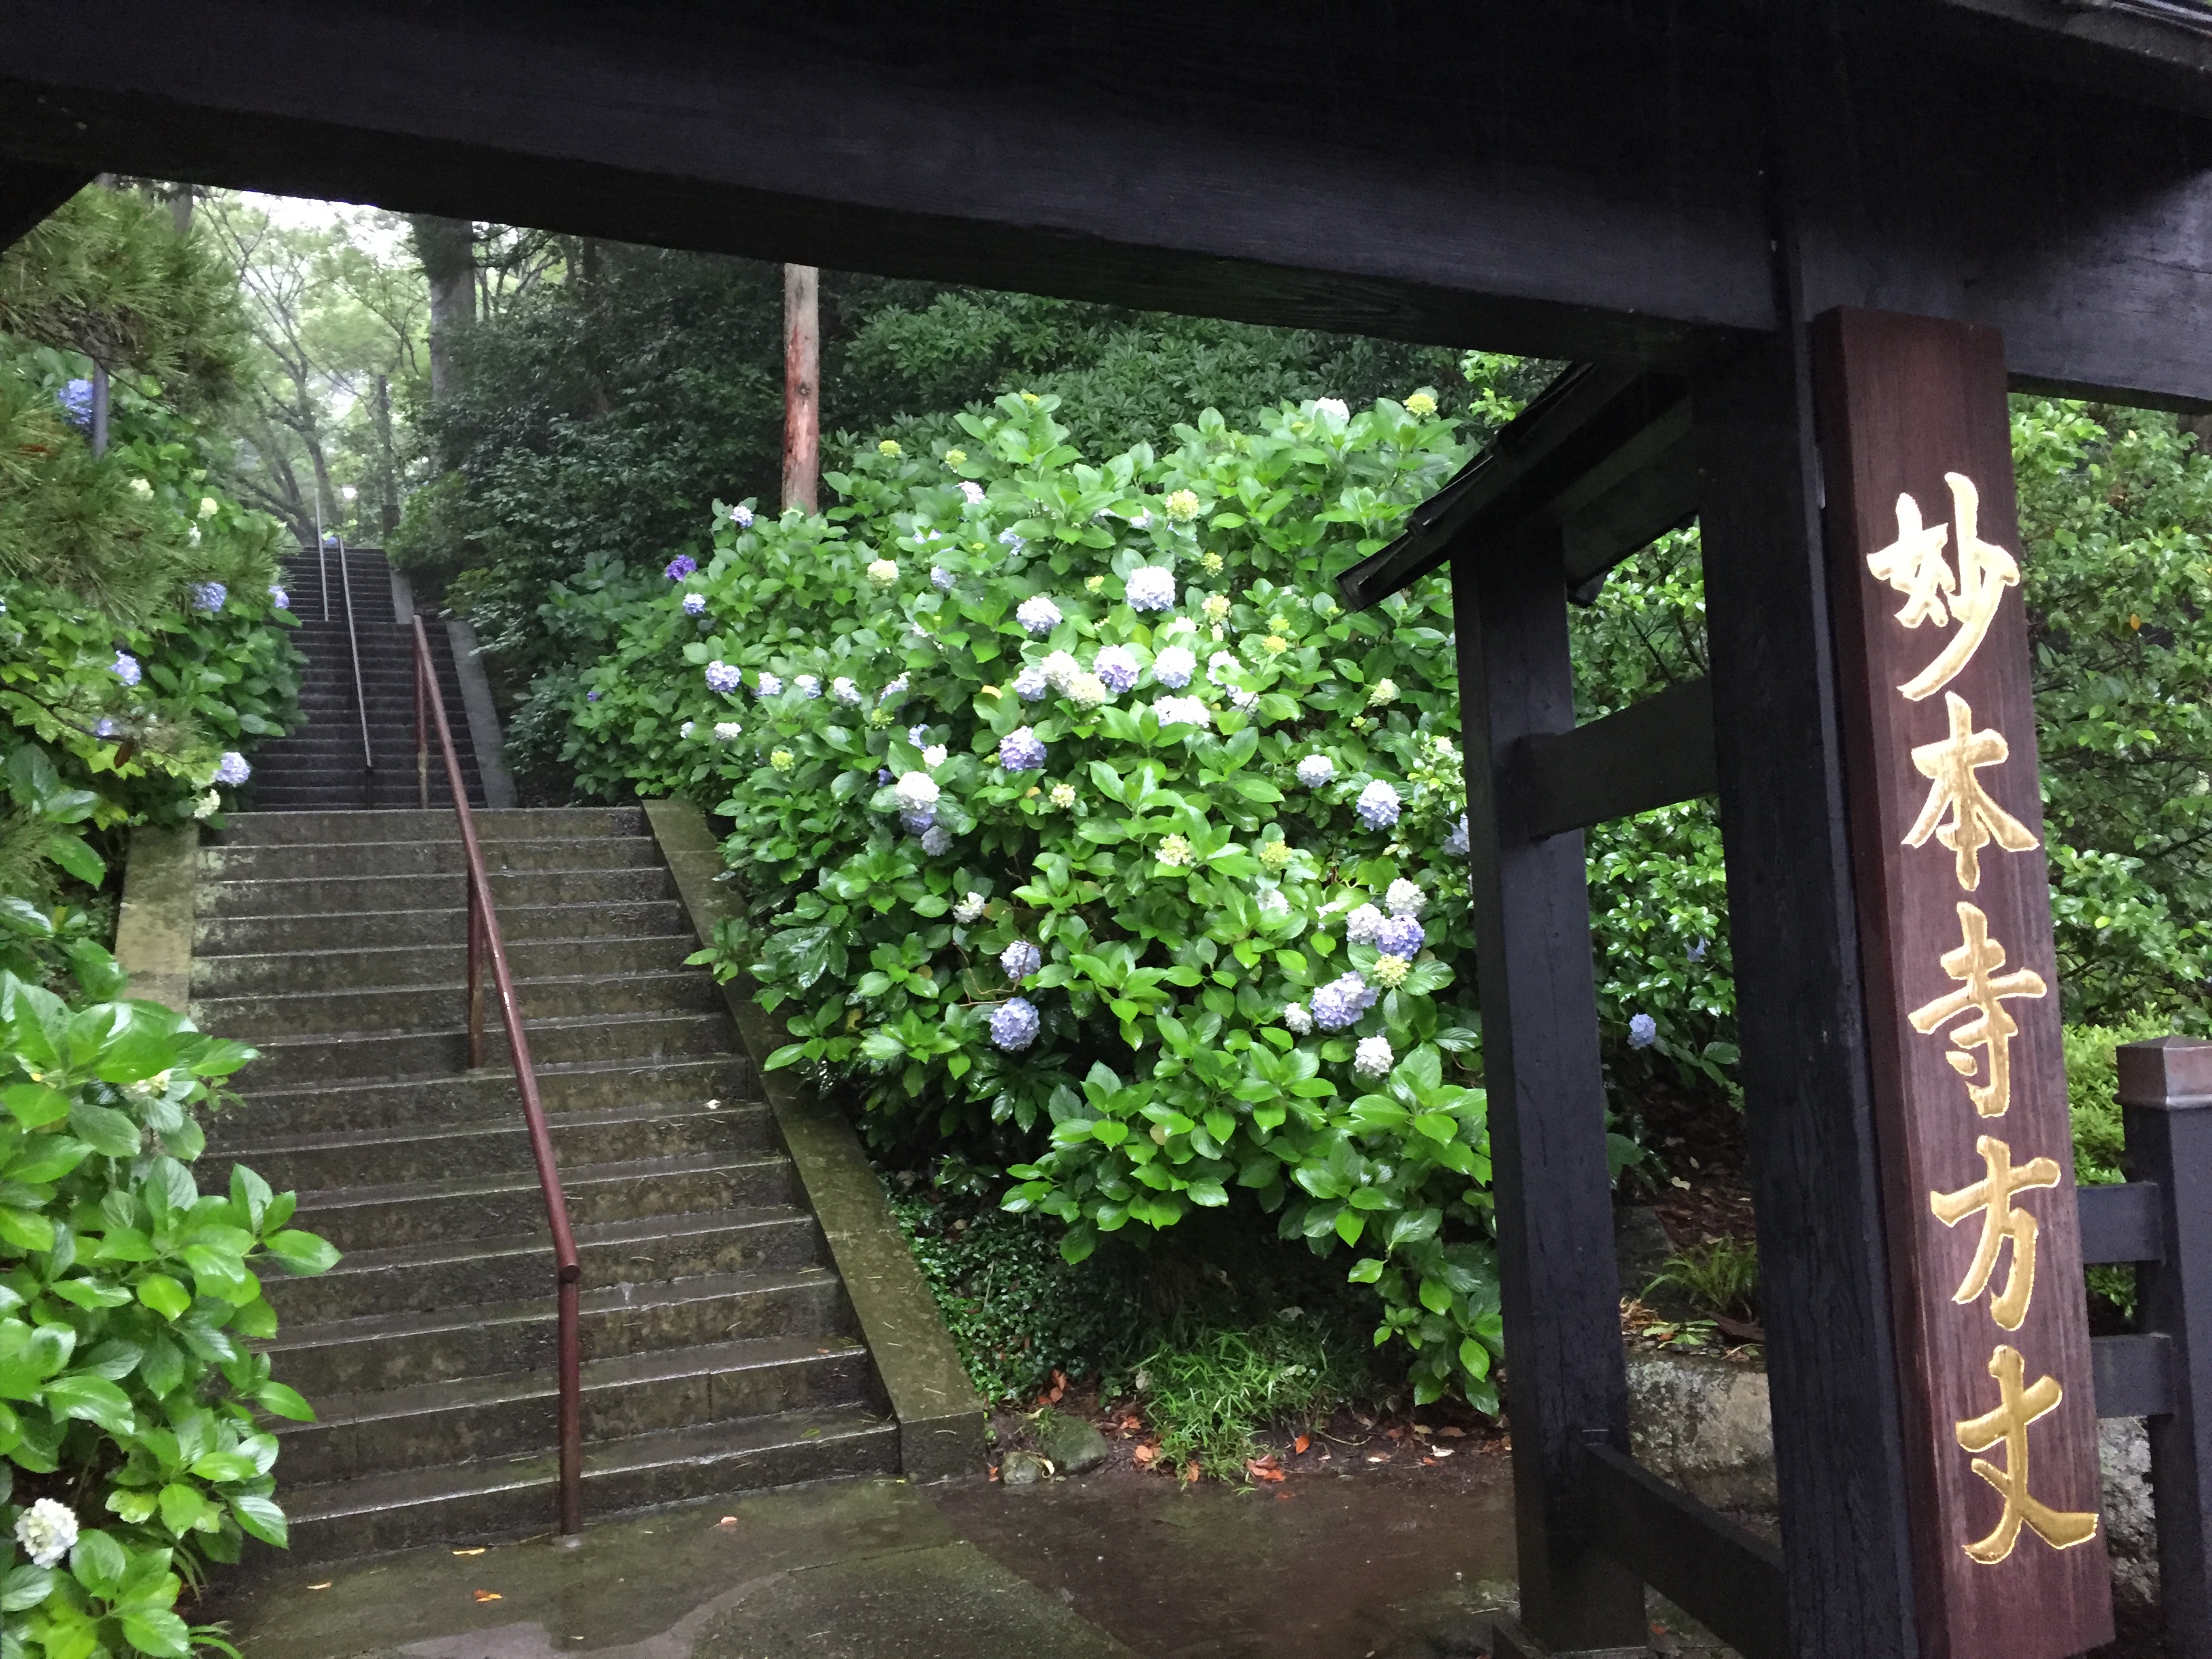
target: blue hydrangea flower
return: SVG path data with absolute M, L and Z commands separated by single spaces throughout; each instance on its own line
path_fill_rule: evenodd
M 1024 940 L 1017 940 L 1008 945 L 1000 957 L 1000 963 L 1009 980 L 1017 983 L 1038 970 L 1042 964 L 1041 951 L 1035 944 Z
M 204 613 L 213 614 L 220 611 L 227 600 L 228 592 L 226 585 L 214 580 L 192 585 L 191 594 L 192 608 Z
M 754 512 L 748 507 L 741 504 L 730 509 L 730 517 L 732 522 L 741 529 L 750 527 L 755 520 Z
M 757 696 L 763 698 L 779 695 L 784 688 L 780 677 L 763 670 L 758 675 L 756 692 Z
M 1377 996 L 1358 973 L 1350 971 L 1316 990 L 1310 1000 L 1310 1012 L 1315 1023 L 1324 1031 L 1336 1031 L 1353 1024 Z
M 601 694 L 597 689 L 587 692 L 586 696 L 587 702 L 595 702 L 600 700 Z
M 957 578 L 954 573 L 941 566 L 933 566 L 929 574 L 932 585 L 939 591 L 948 592 L 956 586 Z
M 696 617 L 704 614 L 708 607 L 708 600 L 702 593 L 691 592 L 684 595 L 681 602 L 681 607 L 684 614 Z
M 1400 797 L 1393 787 L 1379 779 L 1368 783 L 1356 802 L 1355 809 L 1361 820 L 1371 830 L 1385 829 L 1395 825 L 1400 816 L 1401 806 Z
M 1410 960 L 1419 952 L 1425 942 L 1424 930 L 1419 920 L 1406 916 L 1391 916 L 1382 920 L 1376 929 L 1374 944 L 1379 952 Z
M 729 665 L 718 659 L 707 665 L 703 674 L 708 688 L 714 692 L 725 694 L 733 693 L 742 687 L 742 671 L 734 665 Z
M 1010 527 L 1001 532 L 997 539 L 1000 544 L 1006 547 L 1014 554 L 1018 554 L 1026 547 L 1026 540 Z
M 821 694 L 821 686 L 818 678 L 811 674 L 800 674 L 793 678 L 793 684 L 807 700 L 818 699 Z
M 129 653 L 118 651 L 111 670 L 125 685 L 134 687 L 140 684 L 142 674 L 141 665 L 136 659 Z
M 1448 854 L 1459 857 L 1468 857 L 1471 849 L 1469 821 L 1468 816 L 1462 813 L 1445 842 L 1443 849 Z
M 1024 1050 L 1034 1042 L 1042 1027 L 1037 1010 L 1027 999 L 1014 996 L 1000 1006 L 990 1017 L 991 1041 L 1004 1052 L 1014 1053 Z
M 234 787 L 246 782 L 251 772 L 251 767 L 242 754 L 237 751 L 223 751 L 214 776 L 216 782 Z
M 1176 583 L 1171 571 L 1162 566 L 1143 566 L 1131 572 L 1125 583 L 1127 601 L 1132 609 L 1141 611 L 1162 611 L 1172 607 L 1176 601 Z
M 117 721 L 111 717 L 102 717 L 95 724 L 94 729 L 94 735 L 103 738 L 112 738 L 116 736 L 120 729 Z
M 933 807 L 903 809 L 899 815 L 901 825 L 910 834 L 921 836 L 935 825 L 935 812 Z
M 1656 1020 L 1647 1013 L 1637 1013 L 1629 1021 L 1629 1043 L 1632 1048 L 1642 1048 L 1652 1046 L 1657 1039 L 1657 1029 Z
M 289 596 L 285 589 L 279 586 L 271 585 L 268 591 L 272 607 L 280 611 L 288 611 L 289 607 Z
M 672 581 L 679 581 L 696 573 L 698 568 L 696 559 L 688 554 L 682 554 L 672 560 L 665 568 L 665 576 Z
M 1140 673 L 1139 665 L 1132 653 L 1121 646 L 1109 646 L 1100 651 L 1095 659 L 1092 671 L 1111 692 L 1117 696 L 1127 692 L 1133 687 Z
M 1033 665 L 1025 667 L 1018 674 L 1012 683 L 1012 688 L 1019 698 L 1025 702 L 1036 702 L 1043 698 L 1050 688 L 1048 679 L 1042 667 Z
M 943 824 L 934 824 L 924 832 L 921 838 L 921 844 L 925 854 L 933 857 L 942 856 L 951 850 L 953 841 L 950 831 Z
M 1693 963 L 1703 962 L 1707 951 L 1708 944 L 1707 939 L 1701 938 L 1693 944 L 1687 954 L 1688 960 Z
M 76 378 L 68 381 L 57 394 L 65 418 L 81 429 L 89 428 L 93 419 L 95 392 L 92 380 L 85 378 Z
M 1194 653 L 1183 647 L 1171 646 L 1156 654 L 1153 667 L 1154 677 L 1158 683 L 1171 689 L 1180 690 L 1187 686 L 1197 669 Z
M 878 696 L 878 704 L 887 702 L 907 693 L 909 685 L 908 676 L 902 672 L 882 689 Z
M 1016 619 L 1024 629 L 1033 635 L 1041 636 L 1050 633 L 1062 620 L 1062 614 L 1054 599 L 1038 593 L 1023 600 L 1016 611 Z
M 1047 763 L 1047 747 L 1029 726 L 1023 726 L 1001 738 L 998 751 L 1000 763 L 1004 769 L 1013 772 L 1043 769 Z
M 839 676 L 833 680 L 830 690 L 833 697 L 838 703 L 850 707 L 860 707 L 864 699 L 854 681 L 848 677 Z

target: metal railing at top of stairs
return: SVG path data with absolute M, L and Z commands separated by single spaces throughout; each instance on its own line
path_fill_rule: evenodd
M 365 805 L 374 805 L 375 787 L 374 780 L 375 766 L 367 715 L 365 694 L 346 549 L 342 537 L 337 537 L 337 544 L 350 660 L 363 752 Z M 326 575 L 324 580 L 325 606 L 327 617 L 328 591 Z
M 418 799 L 424 811 L 429 807 L 428 740 L 434 726 L 459 823 L 465 861 L 468 902 L 468 1054 L 471 1069 L 483 1065 L 483 962 L 489 957 L 552 1236 L 558 1293 L 559 1437 L 560 1465 L 558 1531 L 568 1535 L 580 1529 L 580 1263 L 517 997 L 489 886 L 488 877 L 423 623 L 418 614 L 412 619 L 416 720 Z

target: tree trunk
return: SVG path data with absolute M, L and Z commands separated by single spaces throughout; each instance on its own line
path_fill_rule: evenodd
M 382 534 L 387 538 L 399 523 L 400 515 L 388 376 L 380 374 L 375 377 L 373 415 L 380 450 L 378 479 L 380 495 L 380 520 Z
M 427 215 L 409 216 L 416 257 L 423 268 L 428 283 L 430 306 L 429 352 L 433 401 L 443 401 L 455 388 L 453 352 L 457 337 L 476 317 L 476 267 L 472 223 Z
M 819 465 L 819 418 L 818 393 L 819 321 L 818 269 L 811 265 L 785 265 L 786 346 L 786 430 L 781 507 L 786 510 L 796 507 L 810 514 L 817 510 Z

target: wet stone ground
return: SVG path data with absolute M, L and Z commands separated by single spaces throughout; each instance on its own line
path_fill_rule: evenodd
M 270 1567 L 228 1584 L 191 1617 L 227 1621 L 246 1659 L 1434 1659 L 1486 1652 L 1490 1620 L 1511 1604 L 1512 1537 L 1506 1458 L 1469 1450 L 1460 1467 L 1321 1468 L 1248 1490 L 1116 1468 L 1014 1490 L 979 1480 L 920 1489 L 887 1480 L 823 1483 L 596 1525 L 573 1550 L 543 1539 L 475 1550 L 428 1549 L 337 1568 Z M 1664 1654 L 1702 1655 L 1709 1641 L 1656 1606 L 1653 1644 Z

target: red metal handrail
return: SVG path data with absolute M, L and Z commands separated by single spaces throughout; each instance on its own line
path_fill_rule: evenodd
M 551 1231 L 556 1268 L 558 1303 L 560 1483 L 558 1530 L 564 1534 L 580 1531 L 581 1443 L 579 1316 L 580 1267 L 524 1027 L 466 793 L 422 621 L 418 613 L 413 621 L 419 800 L 423 810 L 428 809 L 428 732 L 434 723 L 460 830 L 466 866 L 468 903 L 468 1062 L 472 1070 L 483 1065 L 483 960 L 489 956 L 517 1077 L 522 1105 Z

